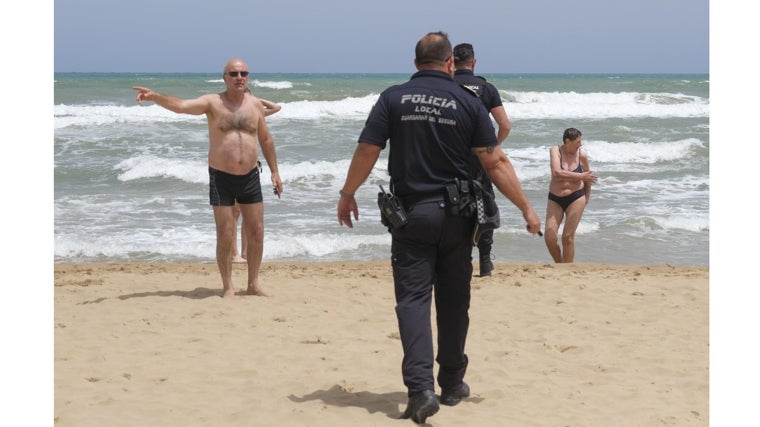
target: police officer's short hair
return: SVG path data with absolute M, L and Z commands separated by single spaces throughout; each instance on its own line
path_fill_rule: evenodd
M 436 32 L 430 32 L 417 43 L 415 50 L 415 59 L 418 64 L 422 64 L 434 62 L 446 62 L 452 55 L 452 48 L 447 33 L 440 31 Z
M 454 47 L 453 52 L 455 64 L 459 64 L 464 63 L 470 61 L 474 59 L 474 50 L 472 45 L 468 43 L 462 43 Z

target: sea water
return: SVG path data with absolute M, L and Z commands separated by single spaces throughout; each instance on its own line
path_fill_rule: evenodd
M 513 129 L 502 147 L 513 163 L 524 191 L 544 222 L 549 182 L 549 148 L 560 143 L 564 128 L 580 128 L 592 170 L 599 176 L 576 234 L 576 262 L 640 264 L 709 265 L 709 75 L 650 75 L 484 74 L 499 89 Z M 104 74 L 58 73 L 54 74 L 54 221 L 55 261 L 169 261 L 214 262 L 216 237 L 213 216 L 208 197 L 208 131 L 205 116 L 176 114 L 149 102 L 139 106 L 132 86 L 146 86 L 156 91 L 187 98 L 225 90 L 219 74 Z M 389 260 L 391 237 L 380 222 L 376 199 L 379 184 L 387 188 L 387 149 L 383 151 L 370 177 L 356 193 L 360 216 L 353 229 L 338 226 L 336 205 L 357 140 L 371 107 L 384 88 L 407 81 L 411 74 L 251 74 L 250 87 L 257 96 L 281 104 L 282 110 L 266 119 L 274 139 L 284 191 L 280 200 L 272 192 L 269 170 L 262 156 L 265 223 L 264 261 Z M 522 214 L 502 195 L 497 194 L 503 224 L 495 231 L 493 253 L 496 262 L 552 262 L 542 239 L 526 232 Z

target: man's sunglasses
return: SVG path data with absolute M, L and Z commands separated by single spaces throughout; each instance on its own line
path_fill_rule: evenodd
M 228 75 L 232 77 L 238 77 L 239 73 L 241 77 L 246 77 L 249 75 L 249 71 L 232 71 L 228 72 Z

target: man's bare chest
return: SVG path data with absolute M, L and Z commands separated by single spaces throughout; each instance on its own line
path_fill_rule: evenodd
M 241 132 L 255 134 L 257 130 L 257 116 L 254 109 L 241 107 L 234 111 L 224 108 L 219 108 L 215 109 L 213 120 L 213 125 L 223 133 L 236 132 Z

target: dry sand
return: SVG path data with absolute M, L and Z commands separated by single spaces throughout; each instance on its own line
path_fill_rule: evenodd
M 407 401 L 400 371 L 402 351 L 398 336 L 389 263 L 332 262 L 328 263 L 264 263 L 261 274 L 262 285 L 271 297 L 238 296 L 224 301 L 216 264 L 54 264 L 54 417 L 56 426 L 369 426 L 414 425 L 411 420 L 397 420 Z M 473 395 L 455 407 L 444 407 L 427 422 L 434 426 L 705 426 L 709 425 L 709 270 L 705 267 L 574 264 L 497 264 L 492 278 L 473 277 L 470 331 L 466 351 L 470 360 L 467 377 Z M 246 266 L 234 265 L 234 280 L 239 291 L 245 290 Z

